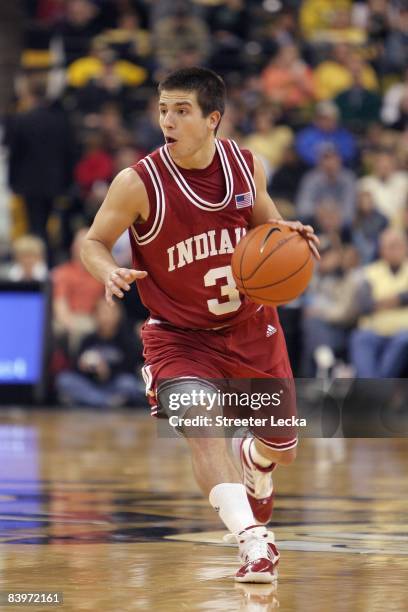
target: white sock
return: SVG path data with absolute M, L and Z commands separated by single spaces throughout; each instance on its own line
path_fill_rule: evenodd
M 212 488 L 210 492 L 209 499 L 210 503 L 219 514 L 221 519 L 229 530 L 236 535 L 248 527 L 257 524 L 248 500 L 246 490 L 244 484 L 234 483 L 220 483 Z
M 257 450 L 254 438 L 249 438 L 244 441 L 243 445 L 243 449 L 246 459 L 251 466 L 254 463 L 262 467 L 271 467 L 274 462 L 264 456 Z

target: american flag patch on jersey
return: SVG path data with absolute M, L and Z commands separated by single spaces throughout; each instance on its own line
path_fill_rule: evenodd
M 246 192 L 248 193 L 239 194 L 235 196 L 236 208 L 241 208 L 248 207 L 253 205 L 253 197 L 251 192 Z

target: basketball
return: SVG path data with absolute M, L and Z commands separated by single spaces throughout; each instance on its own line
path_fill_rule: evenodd
M 238 290 L 252 301 L 260 304 L 276 306 L 290 302 L 296 298 L 306 289 L 313 273 L 313 256 L 306 239 L 301 236 L 298 232 L 286 226 L 273 223 L 266 223 L 251 230 L 238 244 L 233 254 L 231 264 L 233 274 Z

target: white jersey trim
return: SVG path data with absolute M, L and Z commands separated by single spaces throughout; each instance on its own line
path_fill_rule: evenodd
M 133 224 L 131 227 L 132 234 L 137 244 L 141 246 L 145 245 L 154 240 L 160 231 L 164 220 L 166 206 L 164 190 L 160 176 L 155 164 L 149 155 L 140 162 L 144 164 L 149 174 L 152 183 L 155 191 L 156 199 L 156 214 L 152 226 L 148 232 L 142 236 L 139 235 Z
M 145 383 L 145 392 L 146 396 L 150 395 L 152 388 L 152 377 L 151 366 L 149 365 L 144 365 L 141 369 L 142 376 Z
M 253 195 L 254 204 L 256 199 L 256 187 L 254 179 L 246 161 L 236 142 L 232 140 L 227 140 L 230 144 L 231 150 L 233 154 L 236 159 L 239 166 Z
M 276 451 L 284 452 L 285 451 L 294 448 L 298 445 L 298 437 L 293 438 L 288 441 L 279 443 L 274 441 L 267 440 L 259 436 L 256 437 L 270 448 Z
M 214 203 L 209 202 L 201 198 L 192 190 L 172 159 L 169 153 L 166 145 L 160 148 L 160 155 L 162 160 L 170 174 L 180 189 L 188 200 L 201 209 L 209 211 L 218 211 L 227 207 L 231 199 L 234 189 L 233 177 L 229 161 L 222 144 L 217 138 L 215 144 L 220 157 L 222 167 L 224 174 L 226 186 L 226 194 L 222 202 Z

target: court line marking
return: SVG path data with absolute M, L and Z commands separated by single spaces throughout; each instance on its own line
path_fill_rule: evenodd
M 366 554 L 386 556 L 408 556 L 408 535 L 400 537 L 392 535 L 382 534 L 332 532 L 310 533 L 306 532 L 298 533 L 294 532 L 292 537 L 300 539 L 279 539 L 279 527 L 276 532 L 278 545 L 280 550 L 311 552 L 323 552 L 353 554 Z M 164 536 L 166 540 L 191 542 L 222 547 L 233 547 L 237 545 L 227 543 L 222 539 L 226 532 L 218 531 L 184 534 L 179 534 Z M 386 547 L 382 548 L 373 546 L 374 542 L 378 544 L 387 543 Z M 327 542 L 318 541 L 325 538 L 338 541 Z M 397 538 L 401 541 L 401 546 L 394 546 Z

